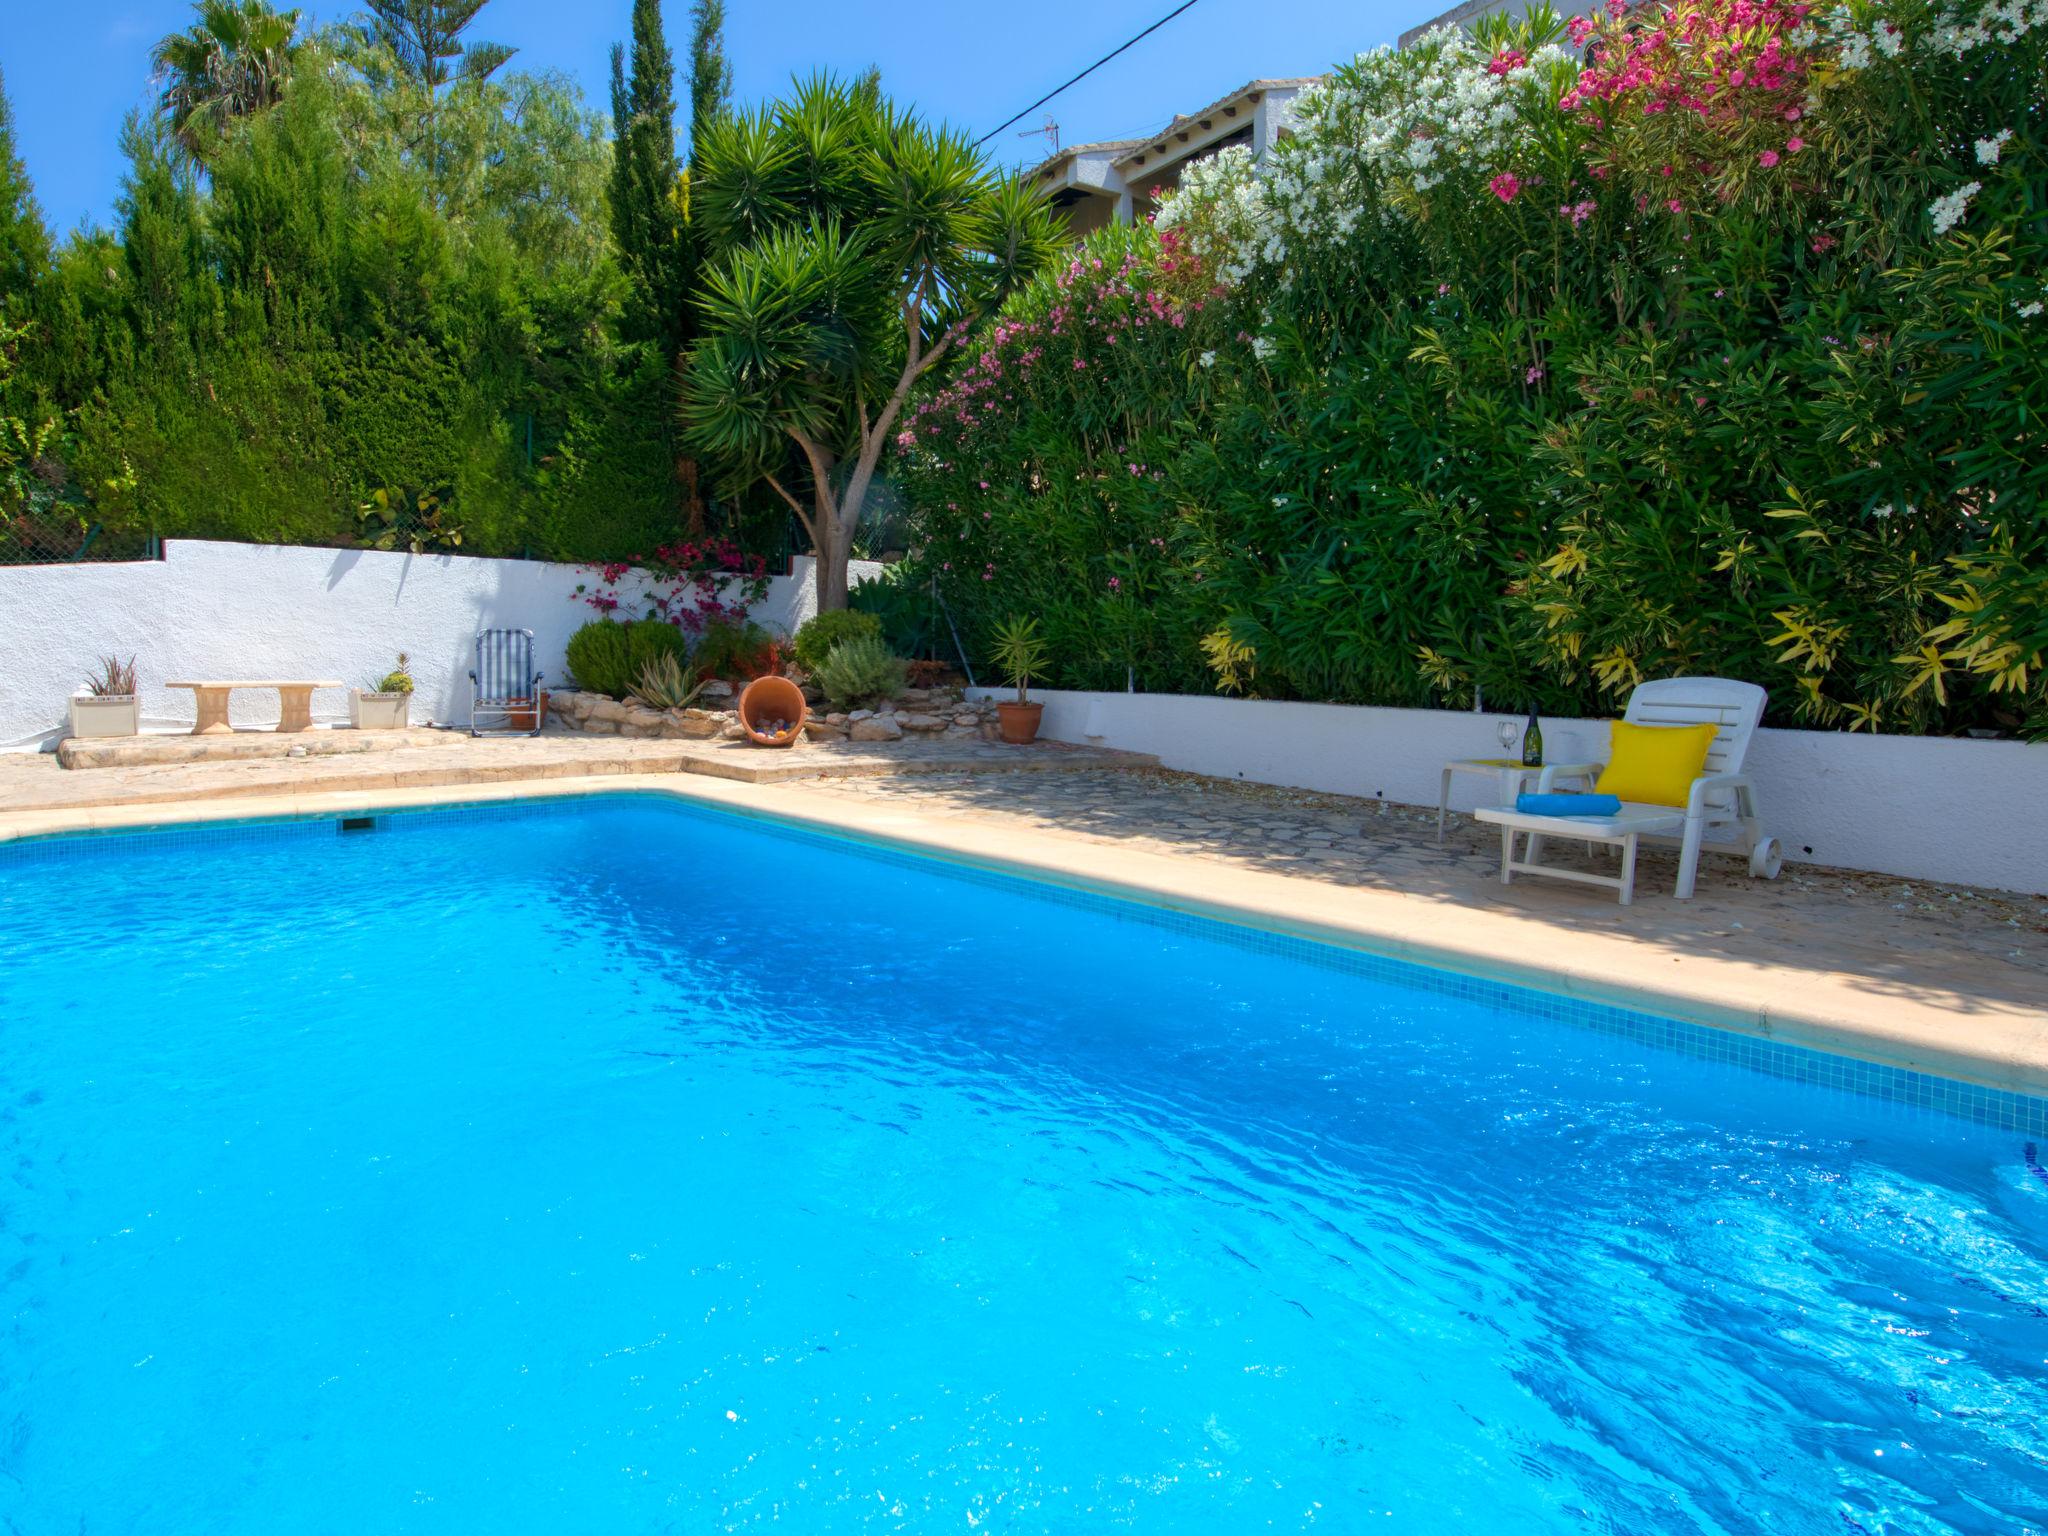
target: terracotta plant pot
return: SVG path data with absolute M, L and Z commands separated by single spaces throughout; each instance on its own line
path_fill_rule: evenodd
M 737 710 L 740 723 L 749 741 L 760 746 L 789 747 L 802 737 L 808 707 L 800 687 L 788 677 L 770 675 L 758 678 L 748 684 L 741 695 Z
M 534 701 L 519 699 L 509 701 L 505 729 L 517 731 L 536 731 L 546 723 L 548 695 L 546 690 L 539 690 Z
M 999 702 L 997 706 L 999 716 L 1001 740 L 1011 744 L 1029 744 L 1035 740 L 1039 731 L 1043 709 L 1042 703 Z

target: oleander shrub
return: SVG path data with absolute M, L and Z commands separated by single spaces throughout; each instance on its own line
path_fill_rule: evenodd
M 1256 166 L 1237 150 L 1190 168 L 1153 228 L 1106 231 L 1025 294 L 909 413 L 896 464 L 919 534 L 906 584 L 934 579 L 979 663 L 1008 617 L 1039 615 L 1053 660 L 1048 685 L 1210 691 L 1389 704 L 1613 711 L 1641 678 L 1708 671 L 1764 684 L 1776 723 L 1911 732 L 1985 726 L 2048 737 L 2048 440 L 2048 131 L 2037 104 L 2048 12 L 2013 0 L 1815 6 L 1786 0 L 1652 0 L 1564 23 L 1543 11 L 1360 56 L 1297 101 L 1295 131 Z
M 862 635 L 842 641 L 828 652 L 812 677 L 831 707 L 844 710 L 867 707 L 900 694 L 905 686 L 906 664 L 892 653 L 878 636 Z
M 815 671 L 835 645 L 852 638 L 867 637 L 879 640 L 883 637 L 883 622 L 874 613 L 848 609 L 820 612 L 804 622 L 794 634 L 792 652 L 794 661 L 807 673 Z
M 566 655 L 570 670 L 581 687 L 617 698 L 625 697 L 638 673 L 633 658 L 628 626 L 607 618 L 584 624 L 572 635 L 566 647 Z

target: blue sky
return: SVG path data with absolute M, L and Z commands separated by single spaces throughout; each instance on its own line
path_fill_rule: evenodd
M 772 98 L 793 75 L 824 67 L 848 74 L 878 64 L 891 94 L 913 101 L 928 115 L 985 132 L 1167 11 L 1175 0 L 1037 0 L 1017 5 L 968 0 L 728 0 L 728 47 L 743 100 Z M 123 114 L 149 100 L 148 52 L 158 38 L 188 21 L 187 0 L 0 0 L 0 67 L 17 116 L 19 144 L 47 218 L 61 232 L 84 220 L 109 221 L 123 170 L 117 138 Z M 1449 0 L 1289 0 L 1200 0 L 1186 13 L 1050 105 L 1065 142 L 1141 135 L 1257 76 L 1311 75 L 1440 11 Z M 594 106 L 605 104 L 608 45 L 626 34 L 631 0 L 489 0 L 474 34 L 520 47 L 519 67 L 557 69 L 577 80 Z M 1011 129 L 989 146 L 1005 162 L 1035 161 L 1045 140 L 1017 138 Z M 680 54 L 687 41 L 688 0 L 666 0 L 672 40 Z M 350 0 L 315 0 L 301 8 L 320 21 L 339 19 L 357 8 Z M 1044 110 L 1015 127 L 1037 126 Z

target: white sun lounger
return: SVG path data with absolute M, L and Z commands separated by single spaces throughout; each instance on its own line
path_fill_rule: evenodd
M 1626 801 L 1613 816 L 1568 817 L 1531 815 L 1507 807 L 1478 809 L 1476 818 L 1502 827 L 1502 884 L 1510 883 L 1515 873 L 1537 874 L 1615 889 L 1622 904 L 1631 903 L 1638 845 L 1645 840 L 1681 849 L 1675 895 L 1684 900 L 1694 895 L 1698 858 L 1709 830 L 1735 828 L 1734 851 L 1748 856 L 1751 876 L 1774 879 L 1782 863 L 1777 841 L 1762 832 L 1753 785 L 1742 769 L 1764 707 L 1765 690 L 1753 684 L 1717 678 L 1674 678 L 1642 684 L 1633 691 L 1624 717 L 1628 723 L 1655 726 L 1713 724 L 1717 729 L 1702 775 L 1693 781 L 1685 808 Z M 1547 835 L 1619 848 L 1622 868 L 1616 877 L 1542 863 L 1543 841 Z M 1548 791 L 1556 778 L 1601 773 L 1603 763 L 1547 764 L 1538 790 Z M 1516 858 L 1517 835 L 1527 838 L 1524 857 Z

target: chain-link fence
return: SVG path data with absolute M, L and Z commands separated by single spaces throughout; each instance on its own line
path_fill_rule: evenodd
M 0 516 L 0 566 L 53 565 L 72 563 L 141 561 L 159 559 L 160 544 L 153 532 L 111 530 L 84 516 L 56 516 L 32 511 Z

